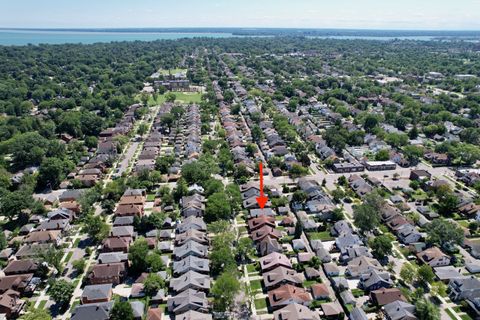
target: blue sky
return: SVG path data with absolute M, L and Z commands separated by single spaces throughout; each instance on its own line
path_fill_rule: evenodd
M 265 27 L 349 28 L 400 29 L 480 30 L 480 0 L 261 0 L 15 0 L 1 0 L 0 27 L 57 27 L 61 28 L 90 27 Z

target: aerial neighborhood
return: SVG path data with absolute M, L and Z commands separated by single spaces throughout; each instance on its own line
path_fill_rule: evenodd
M 375 319 L 398 320 L 480 319 L 480 50 L 477 44 L 466 42 L 378 42 L 274 37 L 270 38 L 188 39 L 169 41 L 99 44 L 78 47 L 74 58 L 53 46 L 0 48 L 0 72 L 0 317 L 5 319 L 156 320 L 260 319 L 265 320 Z

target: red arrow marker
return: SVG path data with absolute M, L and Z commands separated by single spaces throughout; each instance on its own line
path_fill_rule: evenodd
M 261 209 L 264 209 L 266 202 L 267 204 L 268 198 L 268 197 L 264 195 L 263 186 L 263 165 L 261 161 L 259 164 L 260 182 L 260 196 L 256 198 L 256 200 L 258 204 Z

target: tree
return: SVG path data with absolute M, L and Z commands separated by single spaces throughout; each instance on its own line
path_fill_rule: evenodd
M 50 266 L 55 268 L 58 273 L 61 273 L 63 269 L 63 266 L 61 262 L 63 257 L 63 250 L 59 250 L 52 246 L 49 246 L 49 247 L 45 249 L 41 249 L 41 250 L 37 252 L 37 257 L 43 262 Z
M 223 192 L 224 190 L 224 186 L 222 182 L 222 181 L 212 178 L 209 179 L 203 183 L 204 191 L 204 193 L 207 198 L 211 195 L 215 193 Z
M 232 227 L 231 223 L 227 220 L 218 220 L 208 224 L 207 230 L 208 228 L 208 232 L 216 234 L 222 234 L 227 232 L 231 232 Z
M 7 246 L 7 240 L 4 232 L 3 229 L 0 228 L 0 251 L 5 249 Z
M 156 252 L 152 252 L 154 253 L 151 253 L 147 256 L 146 261 L 149 268 L 150 272 L 157 272 L 161 271 L 165 269 L 165 266 L 161 257 L 161 255 Z
M 454 194 L 450 191 L 442 192 L 437 191 L 438 201 L 438 213 L 443 216 L 451 216 L 457 209 L 458 205 L 460 202 L 459 198 Z
M 464 234 L 462 228 L 457 225 L 446 220 L 441 218 L 432 221 L 427 227 L 427 241 L 431 244 L 435 244 L 445 249 L 451 249 L 455 245 L 459 245 L 463 244 L 464 238 Z
M 363 233 L 371 231 L 378 227 L 380 223 L 380 216 L 378 211 L 372 206 L 364 203 L 354 208 L 354 223 L 360 230 Z
M 12 220 L 16 217 L 21 216 L 24 210 L 29 208 L 34 201 L 31 195 L 23 191 L 15 191 L 13 192 L 9 192 L 1 198 L 0 205 L 0 215 L 6 217 L 10 220 Z
M 300 204 L 305 202 L 306 201 L 308 197 L 307 193 L 302 190 L 297 190 L 293 193 L 292 198 L 292 202 Z
M 174 117 L 171 113 L 168 113 L 161 116 L 160 123 L 164 126 L 171 128 L 174 122 L 175 122 L 175 118 Z
M 131 271 L 138 273 L 145 272 L 148 267 L 147 258 L 149 250 L 148 244 L 145 238 L 140 237 L 130 246 L 129 251 L 128 257 L 131 262 Z
M 388 133 L 385 137 L 385 141 L 392 146 L 397 148 L 403 146 L 405 146 L 408 142 L 409 140 L 408 135 L 404 134 L 392 133 Z
M 20 317 L 21 320 L 51 320 L 52 318 L 49 311 L 45 309 L 35 308 L 30 308 L 25 314 Z
M 45 158 L 42 162 L 39 169 L 37 181 L 38 187 L 42 188 L 46 187 L 52 189 L 56 189 L 65 178 L 67 173 L 73 169 L 73 164 L 69 161 L 63 161 L 57 158 Z
M 424 153 L 424 149 L 421 147 L 413 145 L 408 145 L 403 148 L 403 153 L 411 165 L 416 165 L 421 157 L 423 157 Z
M 367 115 L 364 121 L 364 127 L 365 131 L 370 132 L 372 132 L 373 129 L 378 126 L 379 122 L 378 118 L 376 115 L 372 115 L 370 114 L 368 115 Z
M 241 287 L 240 283 L 235 273 L 231 272 L 225 271 L 218 277 L 214 284 L 212 288 L 212 293 L 214 297 L 214 310 L 221 312 L 229 311 L 233 305 L 236 294 L 240 291 Z
M 255 253 L 255 247 L 253 241 L 250 237 L 239 238 L 236 248 L 236 255 L 238 259 L 243 262 L 249 259 L 249 257 Z
M 101 216 L 97 216 L 89 215 L 85 220 L 83 227 L 84 232 L 86 232 L 93 241 L 98 244 L 99 243 L 108 236 L 109 231 L 109 227 L 107 223 L 103 220 Z
M 146 295 L 150 296 L 154 296 L 158 291 L 159 290 L 165 287 L 165 283 L 163 279 L 158 274 L 154 273 L 150 273 L 146 278 L 143 283 L 144 287 L 144 291 Z
M 169 169 L 170 169 L 171 165 L 175 162 L 175 158 L 172 156 L 161 156 L 163 157 L 158 157 L 156 160 L 155 166 L 156 170 L 160 171 L 163 174 L 167 174 Z
M 213 173 L 217 171 L 215 167 L 219 166 L 215 163 L 211 164 L 206 161 L 199 160 L 182 165 L 182 176 L 190 185 L 195 183 L 199 184 L 204 181 L 208 180 Z
M 423 284 L 426 286 L 427 284 L 432 283 L 435 277 L 435 275 L 432 269 L 429 265 L 425 264 L 424 264 L 418 268 L 418 280 Z
M 174 93 L 170 92 L 169 92 L 165 94 L 165 99 L 167 102 L 171 102 L 171 103 L 175 102 L 175 101 L 177 97 Z
M 392 238 L 387 235 L 379 235 L 379 236 L 372 238 L 369 242 L 369 244 L 372 250 L 373 250 L 373 254 L 377 259 L 381 259 L 386 257 L 392 253 L 393 246 L 392 243 Z
M 234 253 L 231 247 L 232 246 L 233 236 L 231 233 L 221 233 L 223 234 L 216 235 L 213 241 L 212 250 L 209 256 L 210 262 L 211 271 L 213 275 L 217 275 L 226 270 L 235 270 L 237 267 L 237 263 L 235 259 Z
M 84 259 L 80 259 L 72 262 L 72 266 L 79 274 L 83 272 L 85 268 L 85 261 Z
M 98 138 L 94 136 L 87 136 L 84 141 L 86 147 L 88 148 L 92 148 L 97 147 L 98 143 Z
M 380 161 L 384 161 L 389 160 L 390 157 L 389 152 L 387 149 L 383 149 L 379 151 L 375 154 L 375 160 Z
M 145 123 L 141 123 L 138 128 L 137 133 L 142 136 L 146 134 L 148 131 L 148 125 Z
M 439 307 L 434 304 L 426 299 L 424 296 L 423 298 L 419 299 L 415 304 L 416 314 L 419 320 L 440 320 L 441 318 L 440 311 Z
M 63 306 L 64 305 L 68 305 L 71 299 L 73 292 L 75 288 L 73 284 L 73 283 L 67 281 L 63 279 L 56 279 L 52 284 L 49 290 L 49 294 L 52 299 L 57 303 Z
M 307 175 L 308 173 L 308 169 L 298 164 L 293 164 L 289 171 L 289 174 L 294 178 L 295 178 Z
M 225 191 L 226 194 L 229 200 L 232 210 L 237 211 L 241 209 L 242 202 L 242 198 L 239 186 L 236 184 L 230 184 L 226 186 Z
M 231 217 L 232 213 L 232 209 L 228 198 L 224 192 L 217 192 L 208 197 L 206 207 L 205 216 L 205 220 L 207 223 L 222 219 L 227 220 Z
M 446 296 L 447 292 L 447 285 L 446 285 L 442 282 L 434 282 L 431 286 L 430 292 L 433 297 L 444 296 Z
M 413 265 L 409 263 L 405 263 L 402 267 L 400 273 L 401 278 L 408 284 L 413 284 L 417 277 L 417 270 L 414 265 Z
M 303 226 L 301 221 L 299 220 L 298 219 L 295 225 L 294 239 L 300 239 L 303 232 Z
M 127 301 L 123 301 L 119 300 L 117 301 L 116 301 L 112 309 L 110 316 L 110 320 L 134 320 L 134 317 L 133 310 L 130 303 Z

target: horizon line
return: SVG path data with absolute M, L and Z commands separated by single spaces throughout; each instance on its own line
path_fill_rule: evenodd
M 400 29 L 396 28 L 392 29 L 384 28 L 372 28 L 350 27 L 346 28 L 336 27 L 230 27 L 221 27 L 217 26 L 203 27 L 184 27 L 186 26 L 178 27 L 92 27 L 16 27 L 4 27 L 0 26 L 0 30 L 10 30 L 43 31 L 64 31 L 87 30 L 180 30 L 184 29 L 195 30 L 209 29 L 230 30 L 298 30 L 321 31 L 377 31 L 400 32 L 480 32 L 480 29 Z

